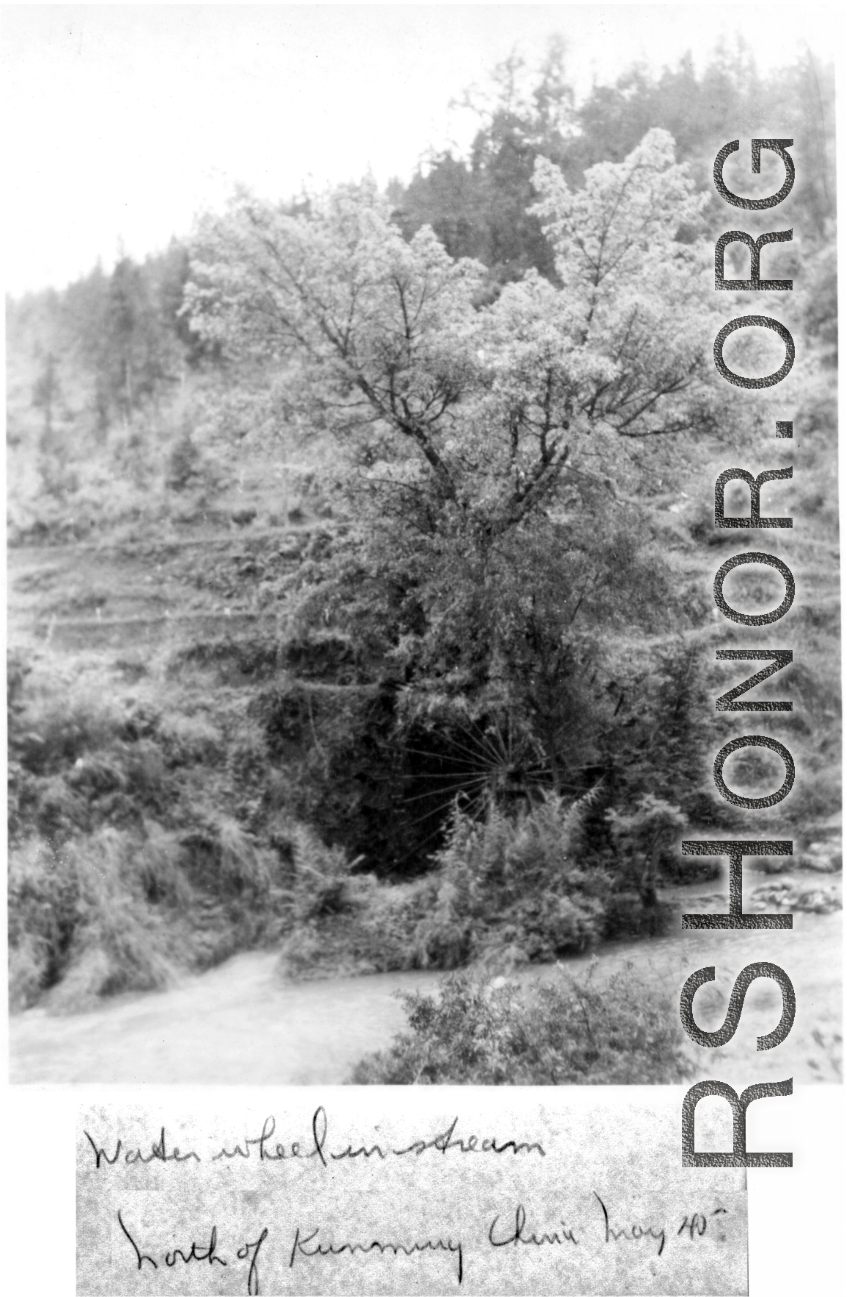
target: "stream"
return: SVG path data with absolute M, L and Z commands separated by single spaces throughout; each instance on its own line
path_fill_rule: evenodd
M 14 1083 L 235 1084 L 315 1085 L 343 1083 L 362 1055 L 387 1046 L 406 1021 L 396 991 L 434 991 L 443 973 L 413 971 L 305 982 L 285 982 L 278 977 L 276 952 L 256 951 L 239 955 L 166 991 L 118 996 L 89 1012 L 55 1017 L 39 1006 L 9 1019 L 10 1080 Z M 708 1076 L 739 1086 L 794 1077 L 795 1084 L 839 1081 L 841 1034 L 841 913 L 795 912 L 793 931 L 686 931 L 648 941 L 609 943 L 592 954 L 563 959 L 560 964 L 522 969 L 519 980 L 548 979 L 565 972 L 591 972 L 598 984 L 630 961 L 675 998 L 687 976 L 707 964 L 716 966 L 717 982 L 698 991 L 694 1017 L 708 1031 L 722 1024 L 734 976 L 748 963 L 765 959 L 781 966 L 792 980 L 797 1000 L 797 1017 L 791 1033 L 779 1047 L 757 1055 L 754 1036 L 773 1030 L 780 1016 L 781 993 L 773 981 L 758 980 L 750 987 L 736 1037 L 722 1049 L 706 1051 L 690 1046 L 699 1079 Z M 663 895 L 682 910 L 725 909 L 718 881 L 668 889 Z M 840 893 L 840 875 L 823 878 L 797 871 L 779 877 L 793 883 Z M 752 875 L 752 888 L 763 885 L 762 875 Z

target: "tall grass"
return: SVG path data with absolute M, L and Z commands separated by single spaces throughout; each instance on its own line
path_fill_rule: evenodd
M 68 841 L 55 851 L 32 839 L 10 855 L 10 991 L 14 1007 L 22 1007 L 43 991 L 51 991 L 51 1005 L 59 1010 L 89 1007 L 99 996 L 127 989 L 158 989 L 172 982 L 177 962 L 175 950 L 169 948 L 167 931 L 144 900 L 143 883 L 146 874 L 164 874 L 166 857 L 161 840 L 155 841 L 145 862 L 145 844 L 114 828 L 104 827 L 82 840 Z

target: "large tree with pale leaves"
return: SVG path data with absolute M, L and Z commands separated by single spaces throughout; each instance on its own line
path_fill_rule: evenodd
M 492 298 L 484 266 L 451 258 L 428 227 L 405 240 L 373 183 L 338 188 L 295 216 L 243 195 L 224 218 L 207 220 L 197 234 L 188 299 L 193 327 L 230 355 L 279 367 L 278 415 L 310 436 L 332 437 L 336 475 L 348 495 L 350 526 L 331 563 L 305 591 L 302 613 L 343 627 L 372 649 L 376 671 L 396 682 L 406 716 L 458 713 L 506 722 L 564 790 L 584 785 L 583 771 L 603 763 L 629 685 L 647 670 L 635 647 L 646 636 L 661 637 L 698 614 L 669 583 L 663 559 L 638 498 L 651 474 L 673 480 L 674 466 L 721 429 L 728 388 L 715 374 L 709 348 L 716 331 L 708 251 L 694 240 L 701 203 L 666 131 L 652 130 L 622 163 L 594 166 L 578 191 L 544 158 L 536 164 L 537 215 L 554 252 L 556 283 L 530 272 Z

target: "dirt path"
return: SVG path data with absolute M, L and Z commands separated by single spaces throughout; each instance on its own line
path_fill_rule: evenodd
M 62 1018 L 34 1008 L 10 1021 L 10 1069 L 12 1082 L 287 1084 L 333 1084 L 343 1082 L 360 1056 L 386 1045 L 406 1021 L 394 991 L 435 988 L 439 974 L 403 973 L 295 984 L 279 981 L 274 952 L 253 952 L 234 957 L 225 964 L 164 993 L 120 997 L 91 1012 Z M 717 984 L 700 989 L 695 1006 L 697 1020 L 705 1030 L 721 1025 L 734 976 L 746 964 L 763 958 L 782 966 L 792 980 L 797 998 L 797 1020 L 787 1040 L 773 1051 L 756 1054 L 754 1037 L 773 1029 L 780 1016 L 780 993 L 774 983 L 757 981 L 750 990 L 736 1038 L 722 1049 L 708 1052 L 691 1047 L 700 1076 L 727 1080 L 736 1087 L 793 1076 L 796 1084 L 838 1081 L 841 1021 L 841 914 L 796 913 L 794 932 L 688 932 L 645 943 L 621 943 L 603 947 L 597 956 L 563 961 L 564 968 L 584 970 L 594 963 L 594 977 L 601 981 L 630 960 L 675 995 L 688 975 L 707 964 L 717 967 Z M 702 887 L 677 892 L 680 908 L 689 908 Z M 526 977 L 556 977 L 556 967 L 528 969 Z

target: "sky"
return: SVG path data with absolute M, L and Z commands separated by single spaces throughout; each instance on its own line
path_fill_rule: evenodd
M 693 50 L 695 66 L 702 66 L 720 38 L 745 37 L 762 70 L 790 63 L 807 47 L 824 58 L 832 52 L 831 8 L 751 5 L 333 5 L 0 5 L 0 72 L 3 81 L 4 285 L 15 296 L 50 285 L 60 287 L 88 272 L 99 259 L 108 270 L 121 250 L 138 259 L 166 246 L 172 236 L 187 236 L 199 211 L 221 208 L 238 183 L 266 198 L 285 199 L 308 187 L 360 178 L 370 170 L 381 185 L 395 176 L 406 182 L 430 149 L 467 146 L 474 125 L 469 112 L 449 105 L 515 49 L 537 63 L 552 33 L 565 35 L 574 85 L 583 96 L 595 81 L 610 82 L 637 59 L 658 70 Z

